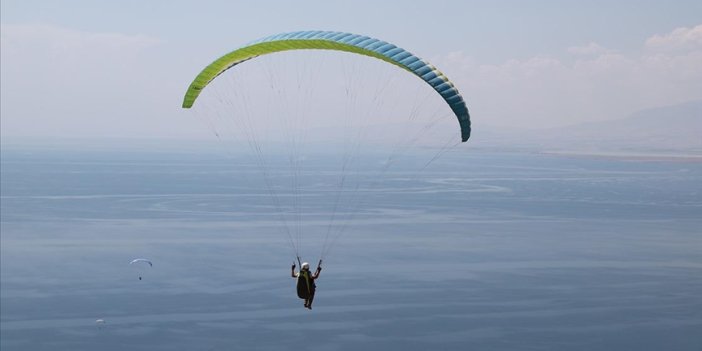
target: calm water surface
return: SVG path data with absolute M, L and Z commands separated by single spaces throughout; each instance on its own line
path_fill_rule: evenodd
M 338 208 L 339 221 L 349 224 L 326 258 L 313 311 L 304 310 L 288 274 L 294 255 L 260 173 L 247 159 L 206 154 L 2 149 L 0 329 L 1 350 L 471 350 L 702 350 L 702 163 L 646 162 L 463 150 L 447 154 L 419 174 L 411 165 L 391 168 L 365 193 L 357 212 L 350 206 Z M 305 161 L 300 199 L 301 254 L 312 263 L 318 259 L 334 203 L 335 172 L 324 169 L 325 155 Z M 141 270 L 128 264 L 135 257 L 150 257 L 155 267 Z M 272 177 L 287 185 L 286 170 L 272 169 Z M 360 169 L 357 179 L 373 179 L 377 174 Z

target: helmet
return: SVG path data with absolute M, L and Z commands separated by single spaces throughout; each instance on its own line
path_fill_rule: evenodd
M 309 263 L 306 262 L 302 263 L 301 268 L 301 269 L 305 270 L 309 270 Z

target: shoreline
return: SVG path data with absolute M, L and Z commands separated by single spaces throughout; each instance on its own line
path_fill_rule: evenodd
M 540 151 L 539 154 L 555 156 L 563 156 L 585 158 L 638 161 L 654 161 L 677 162 L 698 162 L 702 163 L 702 154 L 694 154 L 690 153 L 682 154 L 660 153 L 652 152 L 618 152 L 614 151 L 610 152 L 604 151 Z

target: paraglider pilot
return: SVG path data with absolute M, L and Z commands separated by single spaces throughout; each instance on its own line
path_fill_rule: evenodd
M 309 263 L 305 262 L 301 264 L 301 269 L 299 273 L 295 272 L 296 265 L 293 263 L 291 271 L 291 275 L 293 278 L 297 278 L 297 293 L 299 298 L 304 299 L 304 307 L 305 307 L 311 310 L 316 288 L 315 280 L 318 278 L 322 269 L 320 260 L 314 274 L 311 274 L 309 268 Z

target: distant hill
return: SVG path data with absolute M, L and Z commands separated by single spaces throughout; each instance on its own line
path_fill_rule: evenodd
M 557 130 L 558 135 L 566 136 L 582 146 L 602 148 L 617 148 L 647 150 L 695 150 L 702 151 L 702 100 L 676 105 L 642 110 L 634 113 L 626 118 L 618 120 L 588 123 L 581 124 Z
M 519 146 L 541 151 L 606 152 L 659 153 L 681 153 L 702 155 L 702 100 L 675 105 L 647 109 L 636 112 L 622 119 L 583 123 L 565 127 L 528 131 L 506 130 L 500 132 L 493 130 L 486 135 L 486 142 L 498 146 L 515 143 Z

